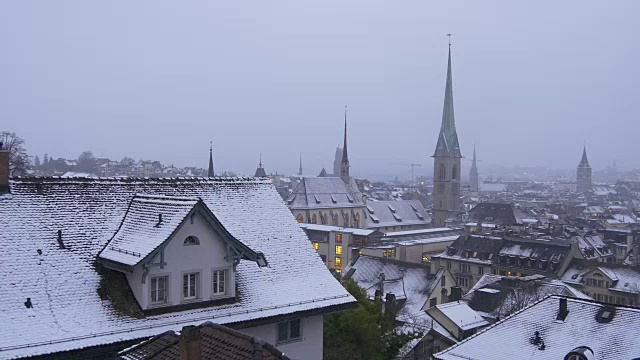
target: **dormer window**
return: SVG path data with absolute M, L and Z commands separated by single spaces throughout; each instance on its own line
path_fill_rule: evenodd
M 194 236 L 189 236 L 185 239 L 183 244 L 186 246 L 195 245 L 199 245 L 200 243 L 200 242 L 198 238 Z

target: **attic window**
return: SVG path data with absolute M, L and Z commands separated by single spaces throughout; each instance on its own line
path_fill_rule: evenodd
M 374 223 L 379 223 L 379 219 L 375 215 L 371 214 L 370 217 Z
M 337 203 L 337 201 L 334 195 L 332 193 L 330 196 L 333 203 Z
M 188 236 L 184 241 L 184 245 L 186 246 L 195 245 L 199 245 L 200 243 L 199 239 L 197 237 L 193 236 Z
M 413 211 L 418 212 L 418 209 L 412 204 L 410 204 L 410 205 L 413 210 Z
M 597 312 L 596 317 L 596 321 L 599 323 L 607 323 L 612 321 L 615 315 L 616 311 L 617 310 L 613 307 L 612 307 L 607 306 L 603 307 Z
M 374 214 L 375 212 L 371 207 L 367 205 L 366 207 L 367 209 L 370 214 Z
M 316 195 L 314 195 L 315 201 L 318 205 L 320 202 L 321 202 L 319 197 Z
M 389 210 L 393 213 L 396 213 L 396 210 L 393 206 L 389 205 L 388 206 Z
M 402 222 L 402 220 L 401 216 L 397 215 L 399 214 L 393 213 L 393 217 L 394 217 L 396 221 L 401 222 Z
M 352 203 L 354 202 L 354 200 L 351 196 L 351 195 L 348 194 L 346 195 L 349 202 Z

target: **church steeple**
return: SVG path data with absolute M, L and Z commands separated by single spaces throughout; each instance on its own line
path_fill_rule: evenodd
M 302 157 L 300 153 L 299 166 L 298 175 L 301 176 L 302 176 L 303 172 L 302 163 Z
M 461 209 L 460 202 L 460 185 L 461 153 L 455 123 L 452 82 L 451 43 L 449 42 L 447 71 L 444 102 L 440 132 L 439 133 L 435 151 L 433 155 L 434 161 L 434 190 L 432 193 L 432 215 L 432 226 L 437 227 L 447 226 L 448 223 L 457 221 L 459 213 Z
M 472 164 L 469 175 L 470 177 L 470 182 L 471 192 L 475 192 L 479 191 L 479 176 L 477 167 L 476 152 L 476 148 L 474 144 L 473 157 Z
M 581 161 L 579 164 L 579 167 L 590 167 L 590 165 L 587 158 L 586 148 L 586 144 L 583 148 L 583 152 L 582 156 Z
M 577 168 L 576 187 L 577 192 L 585 193 L 591 190 L 592 186 L 592 170 L 587 158 L 586 145 L 583 148 L 583 152 L 581 160 Z
M 212 142 L 210 142 L 210 153 L 208 169 L 208 177 L 213 177 L 215 176 L 214 171 L 212 155 Z
M 434 156 L 452 156 L 461 157 L 460 149 L 455 124 L 454 108 L 452 82 L 451 48 L 451 44 L 449 42 L 448 63 L 444 102 L 441 126 L 437 144 Z
M 340 175 L 344 182 L 349 182 L 350 175 L 349 168 L 349 163 L 347 145 L 347 107 L 345 104 L 344 121 L 344 140 L 342 156 L 341 169 L 341 173 Z

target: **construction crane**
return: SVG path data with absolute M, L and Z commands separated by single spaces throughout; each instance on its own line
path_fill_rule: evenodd
M 415 182 L 415 178 L 414 174 L 415 170 L 415 167 L 422 167 L 422 164 L 413 163 L 409 164 L 405 163 L 393 163 L 393 165 L 408 166 L 412 167 L 411 168 L 411 180 Z

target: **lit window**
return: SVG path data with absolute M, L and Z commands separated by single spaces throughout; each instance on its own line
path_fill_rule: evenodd
M 357 227 L 355 228 L 359 227 L 359 213 L 357 213 L 356 212 L 355 217 L 354 227 Z
M 336 234 L 335 237 L 335 242 L 338 243 L 342 243 L 342 234 Z
M 190 245 L 199 245 L 200 243 L 198 238 L 194 236 L 189 236 L 184 240 L 184 244 L 185 246 Z
M 151 277 L 151 304 L 161 304 L 167 302 L 168 286 L 168 276 L 163 276 L 159 277 Z
M 359 255 L 362 255 L 363 253 L 363 249 L 359 249 Z
M 314 214 L 312 216 L 311 222 L 312 224 L 316 224 L 317 222 L 317 216 L 318 215 Z
M 430 256 L 425 254 L 422 257 L 422 262 L 425 263 L 430 263 Z
M 342 270 L 340 269 L 334 269 L 337 274 L 342 274 Z
M 299 214 L 298 214 L 296 218 L 296 219 L 298 223 L 302 223 L 304 220 L 303 215 Z
M 187 300 L 192 299 L 196 299 L 198 296 L 198 289 L 199 273 L 188 273 L 183 275 L 183 299 Z
M 384 249 L 383 252 L 383 257 L 388 258 L 395 258 L 395 249 Z
M 301 320 L 299 319 L 294 320 L 282 322 L 278 324 L 277 342 L 286 342 L 293 341 L 301 339 Z
M 319 250 L 319 243 L 317 242 L 313 242 L 313 247 L 315 250 Z
M 213 294 L 216 295 L 220 295 L 225 294 L 226 290 L 226 284 L 227 270 L 215 270 L 213 273 Z
M 336 255 L 335 260 L 335 266 L 341 266 L 341 261 L 342 263 L 341 259 L 342 261 L 341 257 L 337 257 Z
M 340 245 L 336 245 L 335 248 L 335 254 L 338 255 L 342 255 L 342 246 Z

